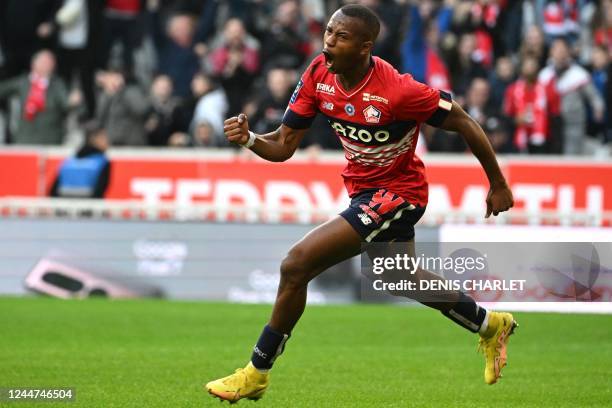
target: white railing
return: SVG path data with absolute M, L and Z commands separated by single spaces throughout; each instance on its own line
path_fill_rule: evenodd
M 309 223 L 319 223 L 338 213 L 338 209 L 328 208 L 302 208 L 294 206 L 287 206 L 279 208 L 270 208 L 266 206 L 252 206 L 240 205 L 222 206 L 206 203 L 180 204 L 173 202 L 162 202 L 151 204 L 138 200 L 105 200 L 7 197 L 0 199 L 0 217 L 23 218 L 80 218 L 126 220 L 158 220 L 269 223 L 303 223 L 307 219 Z M 458 224 L 500 224 L 586 226 L 612 226 L 612 212 L 595 213 L 579 210 L 565 213 L 544 210 L 536 212 L 515 209 L 488 219 L 480 212 L 468 212 L 455 210 L 442 212 L 427 211 L 420 222 L 424 225 L 433 226 L 451 223 Z

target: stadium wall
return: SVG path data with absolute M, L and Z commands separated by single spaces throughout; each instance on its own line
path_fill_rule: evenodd
M 345 160 L 340 153 L 324 154 L 315 159 L 307 155 L 299 155 L 287 163 L 279 164 L 264 162 L 245 152 L 229 150 L 199 152 L 193 150 L 175 151 L 116 149 L 110 152 L 112 163 L 111 181 L 106 198 L 114 200 L 139 200 L 148 205 L 172 202 L 179 205 L 210 204 L 218 210 L 203 217 L 214 221 L 281 222 L 316 223 L 345 208 L 348 200 L 340 175 Z M 536 224 L 543 222 L 539 215 L 547 212 L 556 214 L 561 221 L 555 222 L 568 224 L 578 215 L 583 216 L 585 225 L 610 226 L 612 215 L 612 162 L 562 157 L 503 157 L 499 160 L 515 195 L 516 207 L 508 216 L 524 213 L 526 218 L 517 222 Z M 482 219 L 487 188 L 486 178 L 477 161 L 470 156 L 440 156 L 430 155 L 425 157 L 430 185 L 430 197 L 427 215 L 430 224 L 440 224 L 436 218 L 459 212 L 468 218 Z M 0 154 L 0 197 L 45 197 L 61 162 L 70 152 L 64 149 L 4 149 Z M 240 215 L 226 209 L 236 204 L 252 208 Z

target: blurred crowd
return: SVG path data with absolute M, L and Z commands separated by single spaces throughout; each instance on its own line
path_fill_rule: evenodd
M 3 0 L 0 4 L 0 144 L 63 145 L 70 130 L 102 129 L 110 146 L 227 147 L 223 132 L 223 119 L 243 111 L 248 114 L 252 130 L 262 133 L 278 128 L 291 93 L 303 69 L 322 49 L 322 33 L 329 14 L 347 1 L 301 0 Z M 383 25 L 374 53 L 392 63 L 400 72 L 410 72 L 417 80 L 448 91 L 486 131 L 496 151 L 504 153 L 600 154 L 612 145 L 610 114 L 610 59 L 612 55 L 612 0 L 359 0 L 377 12 Z M 460 136 L 424 126 L 419 149 L 440 152 L 465 152 L 467 147 Z M 342 148 L 323 118 L 319 116 L 301 146 L 313 150 Z

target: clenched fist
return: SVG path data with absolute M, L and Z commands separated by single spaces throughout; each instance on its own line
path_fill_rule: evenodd
M 248 142 L 249 138 L 249 127 L 247 117 L 244 113 L 240 113 L 237 117 L 235 116 L 225 120 L 224 123 L 224 133 L 227 139 L 231 142 L 236 143 L 240 145 L 244 145 Z
M 492 186 L 489 191 L 486 200 L 487 208 L 487 212 L 485 218 L 488 218 L 492 213 L 495 217 L 500 213 L 508 210 L 514 206 L 513 194 L 505 182 L 500 185 Z

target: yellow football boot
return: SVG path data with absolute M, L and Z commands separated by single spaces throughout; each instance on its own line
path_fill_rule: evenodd
M 234 403 L 241 399 L 246 398 L 252 400 L 257 400 L 261 398 L 268 386 L 269 380 L 269 373 L 260 373 L 250 361 L 245 368 L 236 369 L 235 373 L 226 377 L 212 381 L 206 384 L 205 387 L 210 394 L 221 399 Z
M 490 312 L 488 326 L 485 333 L 480 335 L 478 350 L 484 352 L 486 364 L 484 374 L 486 384 L 495 384 L 500 377 L 502 377 L 501 372 L 502 368 L 506 366 L 507 358 L 507 345 L 510 337 L 518 325 L 511 313 Z

